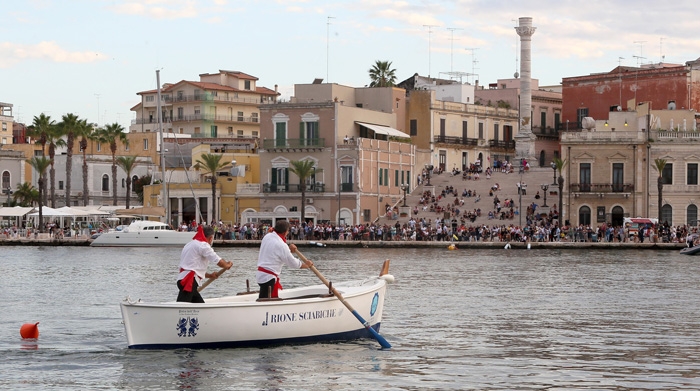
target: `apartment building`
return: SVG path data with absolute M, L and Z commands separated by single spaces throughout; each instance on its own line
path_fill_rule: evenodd
M 12 112 L 13 104 L 0 102 L 0 144 L 3 145 L 9 144 L 13 144 L 13 126 L 14 120 Z

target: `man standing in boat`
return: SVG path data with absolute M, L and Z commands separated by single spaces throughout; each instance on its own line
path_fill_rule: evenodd
M 209 226 L 204 227 L 200 226 L 192 241 L 185 245 L 181 253 L 180 270 L 177 283 L 179 291 L 177 302 L 204 303 L 202 296 L 198 292 L 199 283 L 204 278 L 217 279 L 218 273 L 207 273 L 208 262 L 215 263 L 220 267 L 227 270 L 233 266 L 232 262 L 223 260 L 213 249 L 211 245 L 213 241 L 215 232 L 213 227 Z
M 292 255 L 297 249 L 295 244 L 287 245 L 286 237 L 290 227 L 288 220 L 280 220 L 276 222 L 274 229 L 263 237 L 261 244 L 256 275 L 256 279 L 260 287 L 259 298 L 278 298 L 278 291 L 282 288 L 279 277 L 283 265 L 290 267 L 300 269 L 309 268 L 313 263 L 309 261 L 307 265 Z

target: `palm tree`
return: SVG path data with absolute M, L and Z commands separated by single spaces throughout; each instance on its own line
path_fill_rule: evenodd
M 553 161 L 556 167 L 559 172 L 558 182 L 559 188 L 559 204 L 558 219 L 558 223 L 560 230 L 562 227 L 562 218 L 564 210 L 563 205 L 563 191 L 564 179 L 562 175 L 563 168 L 567 165 L 568 161 L 565 159 L 561 159 L 557 157 L 554 157 Z
M 56 208 L 55 189 L 55 161 L 56 147 L 62 147 L 66 145 L 65 141 L 62 138 L 62 134 L 61 129 L 57 126 L 52 126 L 45 134 L 45 139 L 48 146 L 48 152 L 50 163 L 51 163 L 49 172 L 50 180 L 50 188 L 48 194 L 52 208 Z
M 216 221 L 216 209 L 217 204 L 216 191 L 216 185 L 218 181 L 216 173 L 225 167 L 228 163 L 221 162 L 223 155 L 221 154 L 206 154 L 202 154 L 201 157 L 196 160 L 196 167 L 202 170 L 206 174 L 211 174 L 212 200 L 212 221 Z
M 667 159 L 656 158 L 654 161 L 654 167 L 658 173 L 657 183 L 658 195 L 658 222 L 662 224 L 662 212 L 663 190 L 664 181 L 663 176 L 663 171 L 667 163 Z
M 39 221 L 38 223 L 40 232 L 43 232 L 43 207 L 42 196 L 45 189 L 45 174 L 47 170 L 51 163 L 50 159 L 43 156 L 39 157 L 34 156 L 30 159 L 26 160 L 37 172 L 39 176 L 38 182 L 39 188 Z
M 370 87 L 387 87 L 394 86 L 396 82 L 395 69 L 391 69 L 392 62 L 386 61 L 380 61 L 378 59 L 369 71 L 369 75 L 371 80 Z
M 300 223 L 302 225 L 305 221 L 305 212 L 306 190 L 306 182 L 307 178 L 311 177 L 315 172 L 320 171 L 315 169 L 315 163 L 310 160 L 305 160 L 301 161 L 291 161 L 290 163 L 292 167 L 288 170 L 298 176 L 300 181 L 301 196 Z
M 48 116 L 43 113 L 38 117 L 34 116 L 32 125 L 28 127 L 28 131 L 27 136 L 35 139 L 35 143 L 42 144 L 42 156 L 45 156 L 46 134 L 48 132 L 55 126 L 55 121 L 51 120 L 50 116 Z
M 13 195 L 13 199 L 15 202 L 19 202 L 20 205 L 25 207 L 32 206 L 39 200 L 39 191 L 33 186 L 28 182 L 23 182 L 25 183 L 19 184 Z
M 117 161 L 116 159 L 117 143 L 120 142 L 124 145 L 129 145 L 128 139 L 123 127 L 119 123 L 114 123 L 106 126 L 104 129 L 100 130 L 97 139 L 99 143 L 105 143 L 109 144 L 112 157 L 112 177 L 113 199 L 113 205 L 117 205 Z
M 76 133 L 80 127 L 80 121 L 77 115 L 69 113 L 62 116 L 62 122 L 58 125 L 60 125 L 63 133 L 66 137 L 66 149 L 67 153 L 66 158 L 66 184 L 65 188 L 66 192 L 65 201 L 67 206 L 71 206 L 71 189 L 72 167 L 72 160 L 75 137 Z
M 126 209 L 129 209 L 130 205 L 131 186 L 132 184 L 131 174 L 133 169 L 137 164 L 137 156 L 121 156 L 117 158 L 117 164 L 125 171 L 126 175 Z
M 88 120 L 84 119 L 80 121 L 76 136 L 80 136 L 80 140 L 79 144 L 83 159 L 82 168 L 83 188 L 82 195 L 84 207 L 88 205 L 89 200 L 88 173 L 88 165 L 86 157 L 88 145 L 88 140 L 94 139 L 96 136 L 95 125 L 87 122 Z

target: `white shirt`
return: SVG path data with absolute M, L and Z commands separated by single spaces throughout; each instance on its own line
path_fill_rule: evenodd
M 222 259 L 214 251 L 208 242 L 204 242 L 197 240 L 193 240 L 185 245 L 181 253 L 180 268 L 184 270 L 178 274 L 178 280 L 183 279 L 190 271 L 194 271 L 198 282 L 205 277 L 206 272 L 209 262 L 216 263 Z
M 274 272 L 278 277 L 280 274 L 284 264 L 293 268 L 301 268 L 302 262 L 293 256 L 288 246 L 277 233 L 272 232 L 265 235 L 261 242 L 258 262 L 257 266 Z M 258 284 L 266 283 L 275 277 L 273 275 L 256 270 L 256 279 Z

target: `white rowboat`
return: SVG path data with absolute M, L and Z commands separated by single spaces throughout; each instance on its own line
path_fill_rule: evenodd
M 128 298 L 120 304 L 129 349 L 217 348 L 258 347 L 272 345 L 342 341 L 373 337 L 370 333 L 337 297 L 329 295 L 329 289 L 323 285 L 280 290 L 280 299 L 258 300 L 257 293 L 206 299 L 206 303 L 198 304 L 177 302 L 155 303 L 134 302 Z M 382 276 L 334 284 L 332 285 L 354 309 L 377 332 L 381 324 L 387 282 L 393 281 L 393 276 L 387 274 Z

